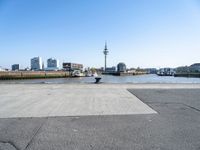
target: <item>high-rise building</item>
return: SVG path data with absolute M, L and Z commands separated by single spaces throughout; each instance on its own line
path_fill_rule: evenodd
M 54 58 L 49 58 L 47 61 L 47 68 L 59 68 L 59 60 L 58 60 Z
M 13 64 L 12 67 L 12 71 L 16 71 L 19 70 L 19 64 Z
M 31 59 L 31 70 L 42 70 L 42 58 L 40 57 L 35 57 Z

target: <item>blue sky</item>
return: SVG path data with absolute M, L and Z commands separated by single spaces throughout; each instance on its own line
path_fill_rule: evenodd
M 104 66 L 104 60 L 103 51 L 105 40 L 107 40 L 109 52 L 107 66 L 115 66 L 119 62 L 125 62 L 128 67 L 175 67 L 185 65 L 189 65 L 196 62 L 200 62 L 200 0 L 0 0 L 0 66 L 5 67 L 9 67 L 15 63 L 19 63 L 22 68 L 30 66 L 30 58 L 37 56 L 41 56 L 46 64 L 46 59 L 53 57 L 57 58 L 61 61 L 82 63 L 86 67 L 99 67 Z

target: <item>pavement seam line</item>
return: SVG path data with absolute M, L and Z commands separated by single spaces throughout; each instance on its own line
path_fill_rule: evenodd
M 200 109 L 194 107 L 186 104 L 185 103 L 173 102 L 145 102 L 151 104 L 157 104 L 155 103 L 162 104 L 176 104 L 183 105 L 187 107 L 196 111 L 200 112 Z
M 197 111 L 200 112 L 200 109 L 194 107 L 183 103 L 183 105 L 187 106 L 188 107 Z
M 34 133 L 30 140 L 24 149 L 25 150 L 28 148 L 33 141 L 34 137 L 37 135 L 40 130 L 44 125 L 47 121 L 48 120 L 48 116 L 45 120 L 36 131 L 35 133 L 34 131 Z
M 161 114 L 159 112 L 155 110 L 152 106 L 148 105 L 147 102 L 145 102 L 138 97 L 138 96 L 134 94 L 130 91 L 132 89 L 126 89 L 129 93 L 133 95 L 137 98 L 142 102 L 147 105 L 147 106 L 153 110 L 158 114 Z

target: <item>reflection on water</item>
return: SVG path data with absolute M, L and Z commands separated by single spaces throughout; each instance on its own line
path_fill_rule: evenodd
M 102 78 L 101 82 L 106 83 L 200 83 L 200 78 L 195 78 L 179 77 L 163 76 L 159 76 L 151 74 L 150 75 L 146 75 L 130 76 L 117 76 L 103 75 L 101 76 Z M 95 82 L 95 81 L 94 77 L 83 77 L 79 78 L 65 78 L 47 79 L 40 79 L 22 80 L 4 80 L 0 81 L 0 83 L 50 83 L 60 83 L 58 84 L 65 83 L 91 83 Z

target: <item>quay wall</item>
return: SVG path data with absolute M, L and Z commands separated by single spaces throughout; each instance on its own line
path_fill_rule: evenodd
M 102 72 L 103 75 L 108 75 L 121 76 L 128 76 L 141 75 L 147 74 L 147 72 L 139 71 L 135 71 L 137 72 Z
M 59 71 L 9 71 L 7 72 L 0 72 L 0 80 L 4 80 L 21 79 L 31 79 L 48 78 L 63 78 L 71 76 L 69 72 Z
M 122 72 L 116 72 L 118 73 L 113 73 L 113 75 L 120 76 L 127 76 L 140 75 L 146 74 L 146 72 L 135 72 L 131 73 L 127 72 L 126 73 Z
M 173 75 L 176 77 L 195 77 L 200 78 L 200 73 L 178 73 Z

